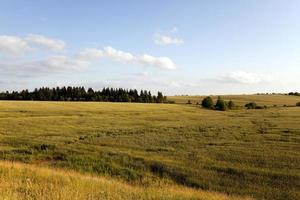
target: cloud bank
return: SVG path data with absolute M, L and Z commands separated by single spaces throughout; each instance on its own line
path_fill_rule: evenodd
M 25 37 L 9 36 L 0 36 L 0 54 L 11 56 L 22 55 L 22 58 L 18 59 L 10 58 L 0 61 L 0 72 L 3 74 L 29 76 L 33 76 L 64 71 L 72 72 L 73 71 L 78 71 L 86 69 L 95 62 L 99 61 L 103 59 L 108 59 L 117 62 L 152 67 L 163 69 L 175 69 L 175 64 L 169 57 L 158 57 L 147 54 L 142 54 L 140 55 L 115 49 L 115 48 L 108 46 L 101 49 L 93 48 L 86 48 L 73 55 L 65 55 L 65 53 L 60 51 L 65 50 L 66 44 L 63 40 L 56 39 L 41 35 L 30 34 Z M 56 55 L 50 55 L 53 53 L 48 52 L 47 57 L 43 58 L 37 57 L 34 59 L 36 51 L 32 51 L 30 57 L 23 55 L 30 50 L 39 48 L 43 48 L 56 51 Z
M 60 51 L 65 49 L 65 42 L 61 40 L 47 37 L 42 35 L 30 34 L 25 37 L 12 36 L 4 35 L 0 36 L 0 53 L 8 55 L 19 55 L 27 52 L 35 48 L 35 46 L 43 47 L 43 48 L 56 51 Z
M 30 48 L 27 42 L 22 38 L 15 36 L 11 36 L 3 35 L 1 36 L 0 37 L 0 53 L 5 54 L 12 54 L 14 55 L 23 53 L 29 50 Z

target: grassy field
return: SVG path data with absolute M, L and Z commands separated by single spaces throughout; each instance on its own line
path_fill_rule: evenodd
M 56 102 L 16 102 L 0 101 L 0 159 L 29 163 L 35 165 L 74 171 L 98 176 L 113 177 L 118 180 L 125 181 L 128 187 L 151 188 L 161 184 L 176 187 L 184 186 L 197 189 L 224 193 L 232 195 L 247 196 L 259 199 L 300 199 L 300 107 L 272 107 L 261 110 L 235 110 L 223 112 L 202 109 L 192 105 L 172 104 L 155 104 Z M 287 96 L 276 96 L 273 101 L 267 95 L 265 101 L 260 95 L 256 102 L 263 102 L 268 105 L 295 105 L 298 99 Z M 235 101 L 244 102 L 255 97 L 245 97 Z M 5 174 L 5 165 L 1 163 L 0 172 Z M 142 195 L 148 195 L 146 191 L 141 191 Z M 19 176 L 11 174 L 15 178 Z
M 193 200 L 197 199 L 206 200 L 241 200 L 245 198 L 234 197 L 213 192 L 207 192 L 169 184 L 162 184 L 151 187 L 145 187 L 133 185 L 103 177 L 80 174 L 72 171 L 55 170 L 43 167 L 39 167 L 17 163 L 0 162 L 0 179 L 1 177 L 0 188 L 0 200 L 9 199 L 16 199 L 29 200 L 33 199 L 62 200 L 81 200 L 85 199 L 118 200 L 126 199 L 127 200 L 134 200 L 138 199 L 147 200 L 176 200 L 180 199 L 187 200 Z
M 266 105 L 267 106 L 275 106 L 273 105 L 280 106 L 286 105 L 289 106 L 295 106 L 297 102 L 299 102 L 300 101 L 300 97 L 298 96 L 278 95 L 279 94 L 275 95 L 222 95 L 221 97 L 225 100 L 230 100 L 234 101 L 237 105 L 242 106 L 243 106 L 247 103 L 255 101 L 258 105 L 262 106 Z M 189 99 L 193 104 L 199 103 L 205 96 L 172 96 L 167 99 L 175 101 L 177 103 L 185 104 L 186 103 L 187 103 Z M 214 100 L 217 100 L 218 96 L 212 96 Z

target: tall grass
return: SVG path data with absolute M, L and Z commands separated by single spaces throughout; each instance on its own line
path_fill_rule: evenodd
M 85 199 L 118 200 L 134 200 L 138 199 L 145 200 L 164 200 L 187 199 L 212 200 L 236 200 L 247 199 L 243 198 L 233 197 L 213 192 L 208 192 L 190 189 L 170 184 L 161 184 L 160 186 L 152 187 L 142 187 L 134 185 L 129 185 L 123 182 L 103 177 L 95 176 L 85 175 L 70 171 L 57 170 L 16 163 L 4 162 L 0 162 L 0 199 L 15 200 L 44 200 L 81 200 Z

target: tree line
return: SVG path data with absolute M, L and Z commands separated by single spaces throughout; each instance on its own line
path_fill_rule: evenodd
M 238 107 L 232 100 L 228 101 L 225 101 L 219 96 L 215 104 L 213 100 L 209 95 L 208 97 L 206 97 L 202 100 L 201 105 L 204 108 L 215 110 L 224 111 L 228 110 L 237 109 Z M 245 104 L 244 108 L 245 107 L 248 109 L 265 109 L 268 107 L 266 106 L 260 106 L 255 103 L 256 102 L 251 102 L 246 104 Z
M 70 87 L 60 87 L 52 88 L 44 87 L 37 89 L 37 88 L 33 91 L 24 90 L 20 91 L 4 92 L 0 93 L 0 100 L 27 100 L 50 101 L 92 101 L 115 102 L 129 102 L 152 103 L 167 103 L 167 97 L 162 94 L 162 92 L 158 92 L 157 95 L 152 95 L 150 91 L 142 90 L 139 92 L 135 89 L 111 88 L 104 88 L 101 90 L 95 90 L 91 88 L 87 90 L 83 87 Z
M 293 96 L 300 96 L 300 93 L 298 92 L 289 92 L 288 95 Z

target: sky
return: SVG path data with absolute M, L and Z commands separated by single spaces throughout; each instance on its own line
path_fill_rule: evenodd
M 300 0 L 174 0 L 104 0 L 25 0 L 0 0 L 0 91 L 28 89 L 32 90 L 37 87 L 76 86 L 92 87 L 98 89 L 105 87 L 115 87 L 143 89 L 162 92 L 169 95 L 222 94 L 242 94 L 268 92 L 281 92 L 300 91 Z

